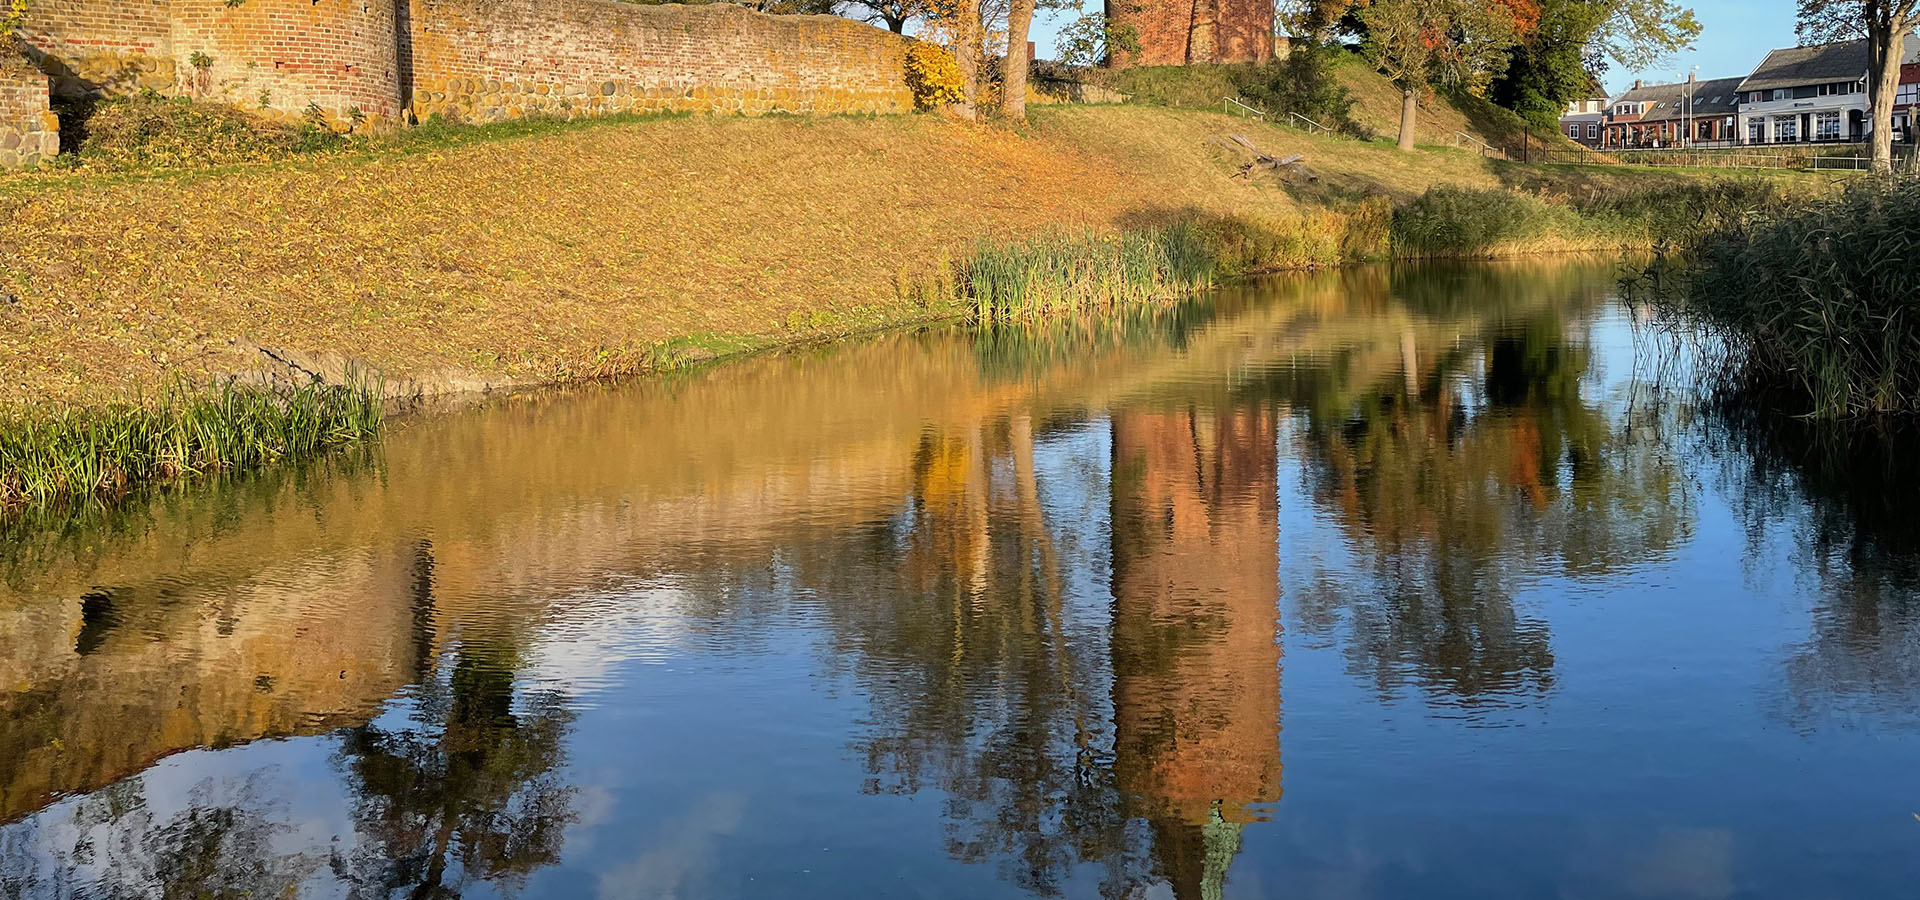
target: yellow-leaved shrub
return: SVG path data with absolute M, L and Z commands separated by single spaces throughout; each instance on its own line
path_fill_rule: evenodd
M 909 45 L 906 57 L 906 82 L 919 109 L 930 109 L 961 101 L 963 97 L 963 78 L 957 62 L 950 51 L 936 44 L 914 39 Z

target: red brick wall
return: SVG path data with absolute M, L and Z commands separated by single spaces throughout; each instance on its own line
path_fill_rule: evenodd
M 30 167 L 57 153 L 59 144 L 58 121 L 49 110 L 49 79 L 35 68 L 15 60 L 0 59 L 0 169 Z
M 766 16 L 726 3 L 695 6 L 641 6 L 601 0 L 414 0 L 411 9 L 411 68 L 415 111 L 423 118 L 436 114 L 459 120 L 494 120 L 536 113 L 574 115 L 655 110 L 734 112 L 898 112 L 913 108 L 904 80 L 905 39 L 879 28 L 832 16 Z
M 67 95 L 124 93 L 144 87 L 257 107 L 264 92 L 269 108 L 298 115 L 313 103 L 334 118 L 344 118 L 356 106 L 369 116 L 395 116 L 399 111 L 399 80 L 396 57 L 394 0 L 248 0 L 231 7 L 223 0 L 34 0 L 25 33 L 32 57 L 54 79 L 56 91 Z M 193 66 L 194 54 L 203 54 L 209 65 Z
M 1115 66 L 1162 66 L 1201 63 L 1229 63 L 1262 62 L 1274 57 L 1274 0 L 1107 0 L 1106 13 L 1111 21 L 1136 28 L 1141 49 L 1136 52 L 1116 53 L 1109 63 Z
M 204 98 L 224 100 L 248 107 L 263 106 L 297 115 L 314 104 L 329 116 L 341 120 L 357 107 L 366 117 L 391 118 L 400 112 L 400 90 L 396 60 L 394 0 L 249 0 L 234 8 L 219 0 L 173 0 L 171 41 L 181 92 Z M 198 68 L 190 62 L 194 53 L 206 54 L 212 65 Z
M 904 80 L 905 39 L 869 25 L 831 16 L 766 16 L 726 3 L 698 6 L 638 6 L 603 0 L 248 0 L 230 7 L 225 0 L 35 0 L 27 34 L 32 54 L 64 93 L 101 95 L 147 88 L 299 115 L 313 105 L 338 122 L 356 109 L 373 121 L 397 116 L 410 101 L 421 117 L 437 114 L 460 120 L 493 120 L 532 114 L 584 115 L 618 111 L 673 110 L 728 112 L 897 112 L 913 108 Z
M 70 96 L 127 91 L 139 87 L 170 88 L 174 80 L 170 59 L 170 0 L 33 0 L 26 26 L 22 31 L 32 58 L 53 80 L 53 89 L 58 94 Z

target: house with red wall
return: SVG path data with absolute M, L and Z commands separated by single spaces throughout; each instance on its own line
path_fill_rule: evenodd
M 1898 89 L 1896 94 L 1893 118 L 1894 138 L 1896 142 L 1910 144 L 1915 143 L 1920 117 L 1920 63 L 1903 63 Z

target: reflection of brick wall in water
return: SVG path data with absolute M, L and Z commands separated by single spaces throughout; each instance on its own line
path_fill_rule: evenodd
M 1259 816 L 1258 806 L 1278 801 L 1280 790 L 1276 417 L 1266 409 L 1227 411 L 1124 411 L 1113 418 L 1113 699 L 1117 782 L 1156 829 L 1156 854 L 1180 897 L 1199 895 L 1202 882 L 1222 876 L 1238 840 L 1238 826 Z
M 1111 21 L 1136 28 L 1141 50 L 1115 54 L 1110 63 L 1115 66 L 1160 66 L 1205 63 L 1238 63 L 1266 61 L 1274 56 L 1275 7 L 1272 0 L 1106 0 L 1106 14 Z

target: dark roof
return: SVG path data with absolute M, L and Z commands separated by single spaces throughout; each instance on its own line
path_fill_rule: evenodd
M 1773 50 L 1739 86 L 1740 91 L 1766 90 L 1823 83 L 1856 81 L 1867 77 L 1869 64 L 1867 40 L 1863 39 L 1822 45 Z
M 1630 102 L 1651 104 L 1641 118 L 1642 122 L 1683 118 L 1690 110 L 1682 102 L 1687 96 L 1688 82 L 1659 85 L 1646 85 L 1630 90 L 1611 102 L 1615 105 Z M 1736 77 L 1693 82 L 1693 99 L 1690 112 L 1695 117 L 1710 117 L 1736 114 L 1738 107 L 1738 99 L 1743 79 Z

